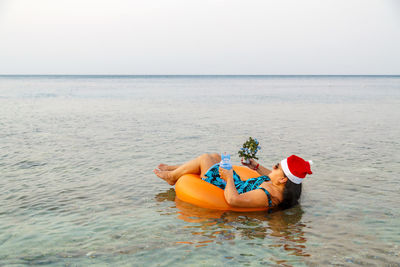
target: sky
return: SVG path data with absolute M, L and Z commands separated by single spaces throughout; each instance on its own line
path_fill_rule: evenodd
M 241 74 L 252 75 L 400 75 L 400 0 L 226 0 L 109 0 L 0 0 L 0 74 L 65 74 L 180 75 L 237 75 Z

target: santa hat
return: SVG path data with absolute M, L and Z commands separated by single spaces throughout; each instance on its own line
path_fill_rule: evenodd
M 311 167 L 312 161 L 306 161 L 303 159 L 295 155 L 291 155 L 290 157 L 281 161 L 281 164 L 283 171 L 290 181 L 291 181 L 296 184 L 300 184 L 303 180 L 307 174 L 312 174 Z

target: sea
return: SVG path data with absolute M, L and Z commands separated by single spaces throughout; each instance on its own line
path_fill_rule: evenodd
M 232 266 L 400 266 L 400 76 L 127 76 L 1 75 L 0 80 L 0 266 Z M 250 136 L 260 141 L 259 162 L 268 168 L 285 158 L 294 154 L 313 161 L 312 174 L 305 179 L 300 204 L 287 210 L 242 213 L 203 209 L 177 199 L 173 188 L 152 173 L 159 163 L 181 164 L 205 153 L 230 153 L 235 165 L 241 165 L 237 151 Z

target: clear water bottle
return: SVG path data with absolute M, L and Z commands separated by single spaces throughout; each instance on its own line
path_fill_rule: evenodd
M 231 159 L 230 158 L 230 154 L 223 153 L 221 154 L 221 158 L 220 167 L 221 167 L 225 169 L 230 170 L 232 169 Z

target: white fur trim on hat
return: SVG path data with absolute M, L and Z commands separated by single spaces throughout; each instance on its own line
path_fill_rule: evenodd
M 302 183 L 303 179 L 304 178 L 300 178 L 292 174 L 289 169 L 287 162 L 287 159 L 285 159 L 281 161 L 281 164 L 283 171 L 288 178 L 288 179 L 292 181 L 293 183 L 298 184 Z

